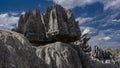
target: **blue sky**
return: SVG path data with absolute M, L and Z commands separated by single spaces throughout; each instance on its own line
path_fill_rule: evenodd
M 18 22 L 19 18 L 20 15 L 25 13 L 25 11 L 33 10 L 37 8 L 40 9 L 41 12 L 45 12 L 46 9 L 48 5 L 50 5 L 55 4 L 55 3 L 60 5 L 67 9 L 71 9 L 77 21 L 79 21 L 79 25 L 81 30 L 82 31 L 86 30 L 85 31 L 89 32 L 89 36 L 91 37 L 91 41 L 90 39 L 89 43 L 91 46 L 98 45 L 101 47 L 107 47 L 116 48 L 120 47 L 120 8 L 119 3 L 120 5 L 120 0 L 11 0 L 0 0 L 0 29 L 3 30 L 10 30 L 12 28 L 16 27 Z

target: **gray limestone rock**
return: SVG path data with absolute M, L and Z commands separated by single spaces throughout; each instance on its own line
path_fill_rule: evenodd
M 32 46 L 26 38 L 22 35 L 15 32 L 12 32 L 0 31 L 0 68 L 47 68 L 47 64 L 46 64 L 40 59 L 39 59 L 35 53 L 35 49 L 32 48 Z
M 35 9 L 37 10 L 27 12 L 23 15 L 20 17 L 18 27 L 18 32 L 24 34 L 25 38 L 26 36 L 30 42 L 44 42 L 46 37 L 46 31 L 44 30 L 46 30 L 44 22 L 43 13 L 42 15 L 38 9 Z
M 72 42 L 78 40 L 80 35 L 81 35 L 80 30 L 78 24 L 78 22 L 76 22 L 74 17 L 71 11 L 69 10 L 67 10 L 62 7 L 58 5 L 53 5 L 48 7 L 46 13 L 44 14 L 40 13 L 40 11 L 39 10 L 31 11 L 26 12 L 25 14 L 20 17 L 17 30 L 15 29 L 13 29 L 14 32 L 14 30 L 20 33 L 24 34 L 25 38 L 26 36 L 30 42 L 39 44 L 44 43 L 46 44 L 50 42 L 54 42 L 58 41 L 63 42 Z
M 119 68 L 116 64 L 108 63 L 103 63 L 92 59 L 88 59 L 90 60 L 84 61 L 84 63 L 83 67 L 86 68 Z
M 48 30 L 47 28 L 47 33 L 46 33 L 48 38 L 53 38 L 57 40 L 57 41 L 68 42 L 74 41 L 79 39 L 80 35 L 80 30 L 78 24 L 78 22 L 76 22 L 72 13 L 70 10 L 67 10 L 62 7 L 58 5 L 53 5 L 48 7 L 45 17 L 46 15 L 46 18 L 48 18 L 46 22 L 47 22 Z
M 44 46 L 40 46 L 36 48 L 36 53 L 39 58 L 46 62 L 46 65 L 47 63 L 49 67 L 47 68 L 82 68 L 81 60 L 80 59 L 78 55 L 78 52 L 74 49 L 72 48 L 70 44 L 68 44 L 60 42 L 54 42 L 56 43 L 52 43 Z
M 31 45 L 27 39 L 22 35 L 15 32 L 12 32 L 0 31 L 0 68 L 119 68 L 117 64 L 107 63 L 102 63 L 98 61 L 93 60 L 95 59 L 90 58 L 90 56 L 83 52 L 79 45 L 75 45 L 59 42 L 57 42 L 49 44 L 42 46 L 36 47 Z
M 78 53 L 78 55 L 81 61 L 82 67 L 83 68 L 119 68 L 117 64 L 111 63 L 103 63 L 100 61 L 95 60 L 95 59 L 90 57 L 88 53 L 87 55 L 80 47 L 81 46 L 75 45 L 71 47 L 74 48 Z
M 112 60 L 113 58 L 112 59 L 112 54 L 109 52 L 107 52 L 97 46 L 95 46 L 92 51 L 92 55 L 95 59 L 96 58 L 100 60 L 103 60 L 105 62 L 107 60 Z
M 67 10 L 62 7 L 58 5 L 53 5 L 48 7 L 46 13 L 44 14 L 40 13 L 40 11 L 38 10 L 26 12 L 25 14 L 20 16 L 19 22 L 18 24 L 18 28 L 12 30 L 19 32 L 19 33 L 14 32 L 12 32 L 0 31 L 0 68 L 119 68 L 120 63 L 118 62 L 114 63 L 116 64 L 108 63 L 102 63 L 91 58 L 89 54 L 85 53 L 86 52 L 90 52 L 91 50 L 91 49 L 87 42 L 89 39 L 90 38 L 86 38 L 86 35 L 81 37 L 80 28 L 79 30 L 78 22 L 76 22 L 72 13 L 70 10 Z M 98 48 L 96 48 L 93 54 L 94 56 L 100 58 L 98 59 L 102 59 L 106 57 L 106 53 L 103 53 L 105 52 Z M 79 40 L 80 45 L 69 44 L 76 41 Z M 39 45 L 42 43 L 46 43 L 46 45 L 37 47 L 31 45 Z M 56 41 L 60 41 L 61 42 L 56 42 Z M 18 34 L 21 33 L 23 34 Z M 31 43 L 28 42 L 30 41 Z M 53 41 L 52 43 L 50 42 Z M 80 41 L 79 39 L 80 37 Z

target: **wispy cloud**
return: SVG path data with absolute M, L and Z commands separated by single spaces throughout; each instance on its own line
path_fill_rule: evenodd
M 8 15 L 10 14 L 6 13 L 2 13 L 4 14 L 0 14 L 0 29 L 5 30 L 9 30 L 15 27 L 15 26 L 18 22 L 19 17 L 13 16 L 17 14 Z
M 105 5 L 105 9 L 104 7 L 105 10 L 110 8 L 111 9 L 115 9 L 120 8 L 120 0 L 106 0 L 108 1 L 104 3 Z
M 93 3 L 98 2 L 99 2 L 103 3 L 105 7 L 104 8 L 105 10 L 111 8 L 113 9 L 118 8 L 120 7 L 119 4 L 120 4 L 120 0 L 53 0 L 53 2 L 61 5 L 66 8 L 70 9 L 78 6 L 82 6 Z
M 106 41 L 111 39 L 111 37 L 107 36 L 103 38 L 103 40 L 107 40 Z
M 118 30 L 101 30 L 98 32 L 99 33 L 91 37 L 90 42 L 89 40 L 89 44 L 93 46 L 96 45 L 100 46 L 101 47 L 108 47 L 115 48 L 120 47 L 119 41 L 120 43 L 119 39 L 120 40 L 119 36 L 120 38 L 119 32 L 120 34 L 120 31 Z M 109 33 L 111 34 L 106 34 Z
M 78 24 L 83 24 L 83 23 L 91 21 L 93 18 L 89 17 L 84 18 L 80 17 L 76 18 L 76 22 L 77 21 L 80 23 Z
M 120 19 L 114 19 L 111 21 L 116 22 L 120 22 Z
M 66 8 L 71 9 L 69 8 L 73 8 L 77 6 L 82 6 L 88 4 L 93 3 L 93 0 L 53 0 L 53 2 L 61 5 Z

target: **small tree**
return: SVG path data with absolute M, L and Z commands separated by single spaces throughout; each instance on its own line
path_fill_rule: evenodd
M 104 51 L 111 53 L 112 59 L 116 60 L 115 59 L 116 55 L 117 57 L 117 52 L 110 48 L 107 48 L 103 50 L 106 50 Z

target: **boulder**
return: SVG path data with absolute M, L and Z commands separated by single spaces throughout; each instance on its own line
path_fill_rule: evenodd
M 49 6 L 47 9 L 47 13 L 46 11 L 45 17 L 49 19 L 46 20 L 46 26 L 48 26 L 47 31 L 46 35 L 47 33 L 47 38 L 53 38 L 58 41 L 65 42 L 71 42 L 79 39 L 80 35 L 80 30 L 78 24 L 78 22 L 76 22 L 74 17 L 71 11 L 69 10 L 67 10 L 62 7 L 58 5 L 51 5 L 53 6 Z
M 39 59 L 35 53 L 35 50 L 26 38 L 22 35 L 15 32 L 11 32 L 1 31 L 0 29 L 0 68 L 47 68 L 47 64 L 40 59 Z
M 52 43 L 44 46 L 40 46 L 36 48 L 36 52 L 37 56 L 45 62 L 46 62 L 46 63 L 49 67 L 47 68 L 82 68 L 81 60 L 80 59 L 78 55 L 78 52 L 73 48 L 72 47 L 70 44 L 68 44 L 60 42 L 54 42 L 56 43 Z

